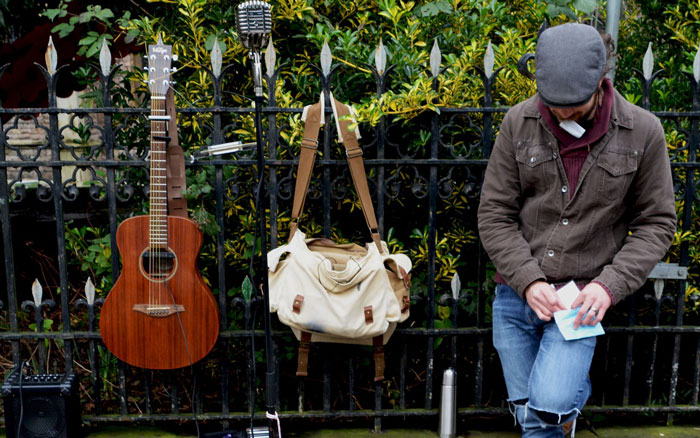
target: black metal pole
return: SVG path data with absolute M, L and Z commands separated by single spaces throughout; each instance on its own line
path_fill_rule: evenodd
M 272 352 L 271 323 L 269 311 L 269 288 L 267 272 L 268 268 L 266 255 L 267 251 L 266 226 L 266 217 L 263 200 L 264 196 L 265 161 L 262 133 L 262 115 L 263 97 L 262 78 L 260 58 L 260 52 L 253 50 L 251 54 L 255 95 L 255 123 L 257 150 L 258 180 L 259 184 L 256 196 L 256 210 L 258 215 L 260 243 L 260 279 L 264 301 L 265 348 L 266 356 L 266 385 L 265 400 L 267 412 L 271 415 L 275 415 L 275 407 L 276 393 Z M 273 420 L 269 419 L 268 424 L 272 436 L 276 436 L 273 425 Z

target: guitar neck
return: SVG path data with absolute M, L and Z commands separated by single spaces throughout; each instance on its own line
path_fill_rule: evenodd
M 149 229 L 150 247 L 158 249 L 164 249 L 168 247 L 167 206 L 166 150 L 167 124 L 166 104 L 165 95 L 151 94 L 151 105 L 150 174 L 150 225 Z

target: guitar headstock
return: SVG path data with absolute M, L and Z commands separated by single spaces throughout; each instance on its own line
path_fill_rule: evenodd
M 161 36 L 157 44 L 148 46 L 148 83 L 149 89 L 152 95 L 165 95 L 171 84 L 171 62 L 173 61 L 172 46 L 163 44 Z

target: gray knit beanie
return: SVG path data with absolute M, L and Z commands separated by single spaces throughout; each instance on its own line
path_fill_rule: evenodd
M 555 107 L 575 107 L 585 104 L 593 95 L 605 71 L 607 59 L 605 46 L 599 33 L 593 26 L 577 23 L 566 23 L 545 30 L 539 37 L 536 48 L 535 59 L 535 75 L 539 96 L 545 105 Z

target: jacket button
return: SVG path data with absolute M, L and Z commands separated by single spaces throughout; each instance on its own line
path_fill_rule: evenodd
M 561 190 L 562 192 L 563 193 L 569 192 L 568 191 L 568 187 L 566 186 L 562 186 Z
M 568 219 L 566 219 L 566 218 L 562 220 L 562 224 L 566 226 L 566 224 L 567 226 L 569 222 Z
M 555 159 L 557 158 L 557 153 L 553 153 L 552 158 Z
M 553 250 L 549 250 L 547 253 L 547 254 L 549 257 L 553 257 L 554 256 L 554 252 Z
M 531 163 L 535 163 L 536 161 L 536 157 L 531 157 L 530 161 Z

